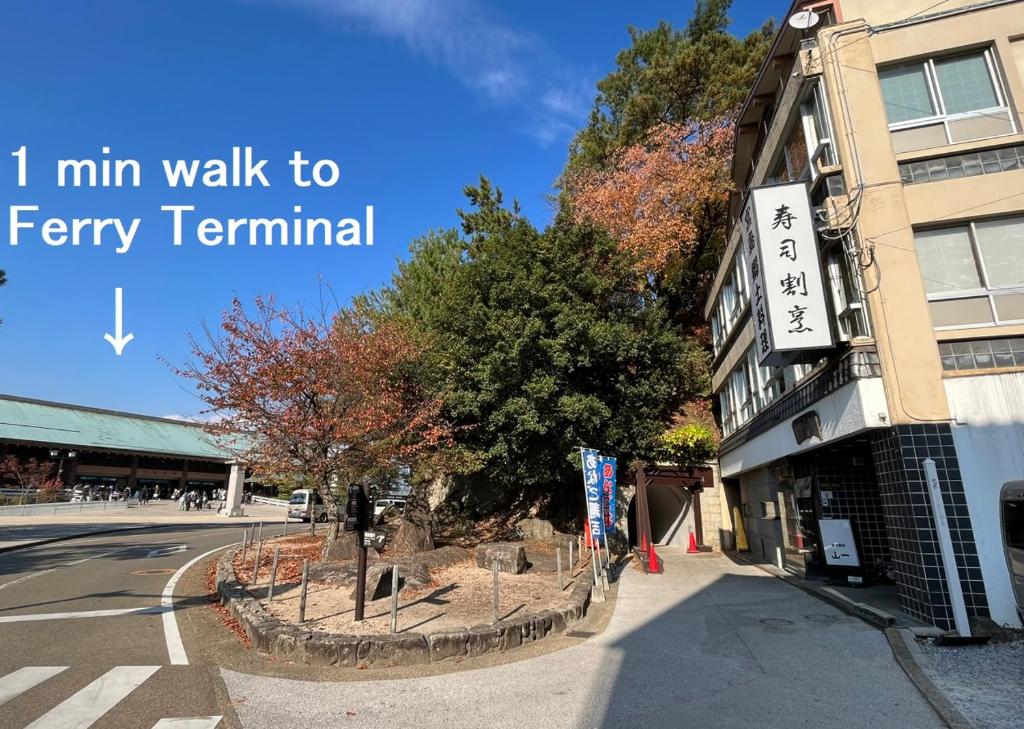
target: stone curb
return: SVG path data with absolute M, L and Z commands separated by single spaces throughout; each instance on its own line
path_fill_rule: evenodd
M 884 632 L 897 661 L 908 677 L 950 729 L 975 729 L 974 724 L 962 714 L 928 676 L 926 672 L 921 666 L 915 655 L 918 649 L 912 644 L 913 638 L 909 630 L 889 627 Z
M 286 659 L 311 665 L 368 666 L 403 666 L 436 663 L 450 658 L 473 657 L 492 652 L 502 652 L 565 630 L 584 617 L 589 606 L 593 578 L 591 573 L 582 573 L 569 595 L 569 604 L 559 609 L 526 614 L 492 624 L 484 624 L 465 629 L 432 633 L 403 633 L 392 635 L 352 635 L 319 633 L 280 620 L 270 615 L 236 578 L 232 567 L 236 549 L 224 554 L 217 563 L 216 584 L 220 600 L 242 627 L 255 649 Z

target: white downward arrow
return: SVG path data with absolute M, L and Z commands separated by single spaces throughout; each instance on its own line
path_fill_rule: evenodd
M 113 347 L 116 355 L 120 357 L 124 348 L 134 337 L 132 333 L 122 336 L 123 320 L 122 288 L 118 286 L 115 290 L 115 337 L 108 333 L 104 335 L 104 339 L 108 341 Z

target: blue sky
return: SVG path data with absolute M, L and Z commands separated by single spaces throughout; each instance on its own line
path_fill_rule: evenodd
M 588 116 L 596 81 L 613 68 L 615 53 L 628 43 L 626 26 L 652 27 L 661 18 L 681 27 L 692 12 L 692 2 L 429 0 L 183 0 L 165 3 L 108 0 L 93 2 L 5 2 L 0 30 L 0 140 L 0 210 L 4 215 L 0 262 L 10 281 L 0 292 L 0 392 L 159 415 L 195 415 L 202 405 L 158 358 L 180 363 L 187 357 L 186 335 L 218 320 L 233 294 L 273 293 L 281 303 L 315 303 L 322 278 L 342 300 L 384 283 L 411 239 L 429 229 L 455 225 L 463 186 L 486 173 L 540 225 L 551 217 L 546 196 L 565 159 L 567 141 Z M 375 206 L 375 245 L 361 248 L 207 248 L 190 239 L 179 249 L 171 245 L 169 218 L 160 205 L 195 204 L 198 217 L 290 216 L 294 204 L 310 215 L 338 218 L 361 215 L 365 205 Z M 143 218 L 130 252 L 118 255 L 113 246 L 48 247 L 30 230 L 16 248 L 9 245 L 8 206 L 38 204 L 37 224 L 50 217 Z M 236 146 L 252 146 L 257 157 L 267 158 L 271 189 L 167 189 L 159 160 L 225 157 Z M 55 183 L 56 159 L 100 158 L 102 146 L 142 164 L 142 185 L 134 189 L 59 189 Z M 330 189 L 294 188 L 286 161 L 295 150 L 339 163 L 342 181 Z M 736 0 L 731 16 L 740 35 L 785 12 L 788 1 Z M 114 287 L 124 289 L 125 328 L 136 337 L 118 358 L 102 335 L 112 331 Z M 14 149 L 28 147 L 28 186 L 17 188 Z

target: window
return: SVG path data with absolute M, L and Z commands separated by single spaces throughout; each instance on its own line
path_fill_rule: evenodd
M 984 53 L 981 54 L 937 61 L 933 65 L 946 114 L 962 113 L 999 106 L 999 102 Z
M 764 367 L 757 364 L 755 349 L 751 347 L 737 366 L 726 379 L 722 390 L 718 393 L 723 433 L 727 436 L 749 421 L 785 391 L 784 375 L 782 368 Z
M 839 338 L 844 341 L 863 336 L 868 336 L 870 331 L 864 306 L 862 293 L 863 287 L 859 270 L 846 251 L 841 243 L 835 246 L 826 253 L 826 266 L 838 327 Z
M 879 81 L 896 153 L 1013 133 L 1015 126 L 999 81 L 993 56 L 988 49 L 948 58 L 930 59 L 879 71 Z
M 711 316 L 711 326 L 713 342 L 713 346 L 715 354 L 719 353 L 722 343 L 722 334 L 717 311 Z
M 822 86 L 818 81 L 809 87 L 800 106 L 800 120 L 793 126 L 783 146 L 782 153 L 769 173 L 767 183 L 773 184 L 817 178 L 823 168 L 836 164 L 837 160 L 832 142 L 832 132 Z
M 981 258 L 985 269 L 989 287 L 994 288 L 1004 288 L 1024 285 L 1024 218 L 976 223 L 974 227 Z
M 989 149 L 968 153 L 900 163 L 899 167 L 901 180 L 904 184 L 915 184 L 991 174 L 1024 168 L 1024 144 L 996 149 Z
M 914 66 L 881 71 L 879 75 L 886 111 L 890 124 L 934 116 L 936 112 L 929 87 L 925 64 Z
M 977 289 L 981 288 L 981 280 L 970 242 L 969 228 L 963 228 L 920 232 L 915 237 L 915 244 L 920 267 L 926 290 L 929 294 Z
M 818 174 L 823 167 L 834 165 L 837 161 L 832 143 L 832 134 L 823 93 L 820 83 L 815 83 L 801 107 L 804 129 L 810 161 L 810 170 L 813 178 L 817 178 Z
M 986 339 L 969 341 L 939 342 L 939 352 L 943 371 L 958 371 L 1001 368 L 1024 367 L 1024 338 L 1016 337 L 1014 338 Z
M 935 328 L 951 328 L 1024 321 L 1024 217 L 972 222 L 966 225 L 937 230 L 920 231 L 915 234 L 915 248 Z

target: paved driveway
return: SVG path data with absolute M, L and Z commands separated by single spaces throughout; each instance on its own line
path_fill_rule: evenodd
M 616 609 L 605 632 L 576 646 L 523 661 L 490 668 L 421 678 L 337 683 L 321 683 L 257 677 L 221 670 L 243 727 L 319 727 L 351 722 L 361 727 L 728 727 L 853 727 L 910 729 L 943 725 L 894 660 L 882 633 L 757 569 L 714 554 L 690 555 L 669 549 L 665 551 L 665 575 L 645 576 L 630 567 L 623 574 Z

